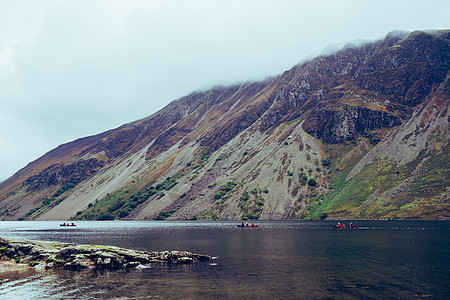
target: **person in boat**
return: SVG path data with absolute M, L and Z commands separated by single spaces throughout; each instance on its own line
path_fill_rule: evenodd
M 251 226 L 254 227 L 255 225 L 253 222 Z
M 75 226 L 76 225 L 72 222 L 71 226 Z
M 243 221 L 242 223 L 242 227 L 244 227 L 245 226 Z
M 341 228 L 342 227 L 341 223 L 338 222 L 336 226 L 338 227 L 336 228 Z
M 350 224 L 350 228 L 355 228 L 354 224 L 351 222 Z

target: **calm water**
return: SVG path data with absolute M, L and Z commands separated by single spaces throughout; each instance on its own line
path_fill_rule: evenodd
M 0 236 L 4 237 L 92 244 L 106 244 L 142 250 L 183 250 L 216 256 L 215 260 L 184 266 L 159 266 L 142 270 L 90 272 L 62 271 L 0 273 L 0 299 L 7 298 L 28 299 L 33 298 L 76 299 L 144 298 L 177 299 L 344 299 L 352 298 L 377 299 L 412 299 L 416 298 L 445 299 L 450 297 L 450 221 L 358 221 L 359 230 L 333 230 L 329 221 L 301 221 L 257 222 L 261 226 L 256 229 L 238 229 L 235 222 L 77 222 L 76 228 L 59 228 L 59 222 L 0 222 Z

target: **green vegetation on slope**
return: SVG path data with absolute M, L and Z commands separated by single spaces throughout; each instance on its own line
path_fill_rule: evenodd
M 254 220 L 259 219 L 260 214 L 261 215 L 264 204 L 264 200 L 262 196 L 263 193 L 268 194 L 269 192 L 266 188 L 262 189 L 256 188 L 252 190 L 251 189 L 250 194 L 246 191 L 241 195 L 239 204 L 241 209 L 242 214 L 241 219 L 244 220 L 249 220 L 247 219 Z
M 438 151 L 424 151 L 413 161 L 404 165 L 400 165 L 395 161 L 387 159 L 377 159 L 365 167 L 360 173 L 350 180 L 346 181 L 345 179 L 353 166 L 351 164 L 336 173 L 332 178 L 330 185 L 331 190 L 328 194 L 310 200 L 306 219 L 317 219 L 325 217 L 336 218 L 371 218 L 375 219 L 402 218 L 427 218 L 448 215 L 448 199 L 446 195 L 450 180 L 450 162 L 449 145 Z
M 407 217 L 411 215 L 418 217 L 431 218 L 435 218 L 441 216 L 449 215 L 448 191 L 450 184 L 450 153 L 448 144 L 443 150 L 436 154 L 429 157 L 420 168 L 418 174 L 411 183 L 406 192 L 400 195 L 394 195 L 393 200 L 401 204 L 403 204 L 395 215 L 399 217 Z
M 219 219 L 220 215 L 227 206 L 226 200 L 230 198 L 232 193 L 236 188 L 240 188 L 241 185 L 232 181 L 228 181 L 225 185 L 221 186 L 218 192 L 214 196 L 215 201 L 213 206 L 209 209 L 202 213 L 198 218 L 201 219 Z
M 165 196 L 164 191 L 168 191 L 178 184 L 178 180 L 186 174 L 185 172 L 203 167 L 206 163 L 210 156 L 208 152 L 202 154 L 197 163 L 189 162 L 184 170 L 179 171 L 173 177 L 168 177 L 162 182 L 154 186 L 152 185 L 145 188 L 135 188 L 132 183 L 97 202 L 89 206 L 87 210 L 77 212 L 77 215 L 72 219 L 85 219 L 90 220 L 94 219 L 101 220 L 110 220 L 126 218 L 129 214 L 141 204 L 152 198 L 161 198 Z M 153 217 L 156 220 L 164 220 L 175 212 L 177 209 L 170 209 L 161 212 Z M 179 196 L 183 199 L 187 194 L 185 193 Z
M 335 200 L 336 196 L 338 196 L 346 186 L 348 184 L 345 180 L 351 170 L 355 165 L 367 152 L 364 146 L 367 142 L 363 140 L 358 144 L 350 143 L 332 144 L 327 150 L 330 156 L 326 161 L 326 165 L 329 166 L 332 171 L 328 176 L 331 181 L 329 185 L 330 190 L 327 194 L 310 197 L 307 201 L 306 211 L 304 215 L 306 219 L 321 219 L 327 216 L 327 209 Z M 315 192 L 310 194 L 315 195 Z
M 138 206 L 156 194 L 159 197 L 164 196 L 164 191 L 169 190 L 179 183 L 177 181 L 178 176 L 176 177 L 167 177 L 165 181 L 155 186 L 150 186 L 147 188 L 133 193 L 126 189 L 119 190 L 90 206 L 87 211 L 79 213 L 77 215 L 74 219 L 89 219 L 105 220 L 122 219 L 126 217 Z

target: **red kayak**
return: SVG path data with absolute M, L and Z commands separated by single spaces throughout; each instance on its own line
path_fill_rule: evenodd
M 257 228 L 258 226 L 259 225 L 255 225 L 251 224 L 253 225 L 237 225 L 237 227 L 244 228 Z
M 355 229 L 359 228 L 357 226 L 349 227 L 340 226 L 340 227 L 336 225 L 334 225 L 331 227 L 338 229 Z

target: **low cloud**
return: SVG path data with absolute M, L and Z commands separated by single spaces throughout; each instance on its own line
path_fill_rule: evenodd
M 233 0 L 222 2 L 201 0 L 197 1 L 92 0 L 66 1 L 47 0 L 39 1 L 5 1 L 0 2 L 0 99 L 2 106 L 0 140 L 3 144 L 0 148 L 0 180 L 5 179 L 29 162 L 60 144 L 83 136 L 95 134 L 153 114 L 171 101 L 198 89 L 244 81 L 259 80 L 282 73 L 304 58 L 316 55 L 328 44 L 363 38 L 372 39 L 381 38 L 395 27 L 410 30 L 426 28 L 442 29 L 448 22 L 448 5 L 443 1 L 422 2 L 418 1 L 382 1 L 373 4 L 361 1 L 277 1 L 259 0 L 241 1 Z

